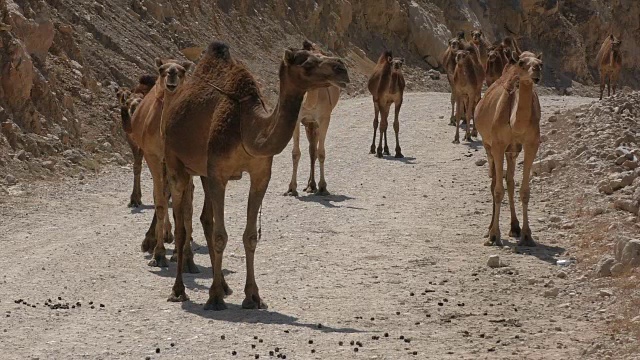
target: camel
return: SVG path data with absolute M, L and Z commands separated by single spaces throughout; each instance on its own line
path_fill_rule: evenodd
M 519 46 L 517 41 L 514 37 L 508 36 L 503 39 L 502 44 L 504 48 L 509 48 L 513 52 L 514 52 L 515 57 L 517 58 L 521 55 L 522 51 Z
M 340 88 L 335 86 L 325 87 L 308 91 L 305 95 L 299 117 L 299 121 L 296 125 L 293 135 L 293 148 L 292 152 L 293 166 L 293 171 L 289 188 L 284 195 L 298 196 L 297 187 L 297 173 L 298 165 L 301 155 L 300 147 L 299 143 L 300 139 L 300 122 L 304 125 L 309 143 L 310 165 L 310 175 L 305 192 L 314 193 L 318 195 L 329 195 L 326 182 L 324 175 L 324 164 L 326 156 L 325 147 L 325 141 L 330 121 L 331 113 L 337 104 L 340 94 Z M 308 41 L 304 41 L 303 45 L 303 49 L 314 53 L 321 56 L 326 56 L 316 45 Z M 320 163 L 320 180 L 316 187 L 315 176 L 315 165 L 316 155 Z
M 285 51 L 279 68 L 280 88 L 278 104 L 271 113 L 267 112 L 256 80 L 244 65 L 231 56 L 228 45 L 214 40 L 205 50 L 190 80 L 166 101 L 162 117 L 165 140 L 165 157 L 175 217 L 175 237 L 178 260 L 176 279 L 168 301 L 188 301 L 182 277 L 183 246 L 186 238 L 185 224 L 191 208 L 191 176 L 206 176 L 207 213 L 202 216 L 209 252 L 213 267 L 213 280 L 205 310 L 226 310 L 224 296 L 231 292 L 222 274 L 223 253 L 228 240 L 224 219 L 224 197 L 228 181 L 241 178 L 243 171 L 251 177 L 245 230 L 243 236 L 247 270 L 243 308 L 254 309 L 267 308 L 267 304 L 261 299 L 255 278 L 254 259 L 259 236 L 256 224 L 260 207 L 270 180 L 273 157 L 283 151 L 291 139 L 297 123 L 304 96 L 307 91 L 332 86 L 344 88 L 350 80 L 344 62 L 337 58 L 320 56 L 309 51 L 290 48 Z
M 541 54 L 533 57 L 530 53 L 521 55 L 519 59 L 515 60 L 512 53 L 510 64 L 505 67 L 504 73 L 497 81 L 493 83 L 477 106 L 475 113 L 476 126 L 482 137 L 489 164 L 493 202 L 493 213 L 487 240 L 485 245 L 502 245 L 499 226 L 500 208 L 504 196 L 503 173 L 503 164 L 505 156 L 507 160 L 507 185 L 511 214 L 511 227 L 510 236 L 520 237 L 519 246 L 535 246 L 529 225 L 528 214 L 528 205 L 530 197 L 530 187 L 529 183 L 532 165 L 540 145 L 540 125 L 541 109 L 535 86 L 540 80 L 543 66 Z M 515 210 L 514 197 L 515 184 L 514 179 L 517 156 L 524 149 L 524 161 L 523 178 L 520 190 L 520 196 L 523 208 L 523 226 L 521 230 Z
M 134 183 L 128 207 L 136 208 L 142 205 L 141 195 L 140 173 L 141 175 L 143 155 L 142 151 L 138 145 L 134 142 L 130 135 L 131 117 L 137 107 L 142 99 L 151 89 L 155 85 L 156 77 L 152 75 L 144 75 L 139 78 L 139 84 L 132 90 L 125 87 L 116 89 L 116 92 L 120 106 L 122 125 L 128 143 L 132 151 L 134 159 L 133 171 L 134 173 Z
M 464 31 L 460 31 L 462 32 L 458 32 L 457 36 L 453 38 L 448 41 L 448 46 L 443 54 L 442 59 L 442 63 L 446 73 L 450 86 L 452 90 L 451 97 L 451 108 L 450 125 L 456 125 L 455 112 L 455 96 L 453 82 L 453 73 L 454 73 L 456 64 L 455 59 L 455 55 L 458 50 L 462 50 L 467 47 L 468 44 L 465 40 L 465 35 Z
M 485 81 L 488 89 L 495 81 L 501 77 L 503 72 L 504 68 L 508 62 L 507 56 L 504 55 L 505 49 L 502 44 L 500 44 L 489 49 L 487 61 L 485 68 Z M 510 52 L 509 48 L 506 50 Z
M 472 42 L 478 50 L 479 54 L 479 59 L 484 69 L 487 63 L 488 58 L 489 48 L 491 45 L 486 38 L 481 30 L 472 31 Z
M 369 79 L 368 84 L 369 91 L 372 95 L 374 104 L 373 139 L 370 151 L 371 155 L 375 153 L 378 158 L 382 158 L 383 154 L 390 155 L 387 140 L 388 117 L 391 104 L 395 104 L 395 113 L 393 126 L 396 139 L 395 158 L 403 158 L 399 141 L 399 114 L 403 99 L 403 94 L 405 86 L 405 80 L 402 72 L 403 58 L 394 58 L 391 51 L 384 51 L 379 58 L 373 73 Z M 380 137 L 378 146 L 376 151 L 375 143 L 378 124 L 380 125 Z M 384 152 L 382 145 L 384 136 Z M 380 123 L 377 119 L 380 113 Z
M 603 43 L 597 55 L 596 60 L 600 73 L 600 100 L 602 100 L 606 82 L 608 96 L 611 96 L 611 90 L 613 87 L 613 95 L 615 95 L 616 87 L 622 64 L 621 45 L 621 38 L 617 38 L 612 34 L 610 34 Z
M 454 72 L 453 81 L 456 97 L 456 132 L 453 143 L 459 143 L 459 133 L 460 121 L 463 109 L 465 113 L 466 129 L 465 140 L 471 141 L 471 122 L 472 112 L 475 107 L 475 103 L 480 97 L 482 86 L 482 79 L 477 69 L 478 65 L 475 61 L 474 56 L 473 49 L 467 50 L 458 50 L 456 53 L 456 67 Z
M 150 227 L 141 246 L 142 251 L 152 251 L 153 256 L 148 266 L 167 267 L 164 244 L 171 241 L 171 225 L 168 215 L 168 208 L 166 204 L 169 196 L 168 188 L 164 179 L 165 171 L 163 160 L 164 156 L 164 142 L 161 132 L 161 123 L 163 107 L 163 103 L 167 97 L 181 87 L 186 77 L 186 73 L 192 65 L 190 61 L 180 62 L 173 60 L 167 60 L 155 59 L 159 74 L 157 82 L 150 91 L 148 95 L 144 97 L 132 114 L 129 134 L 132 140 L 139 146 L 152 175 L 154 188 L 153 192 L 155 209 L 154 216 Z M 193 273 L 198 272 L 198 268 L 194 263 L 189 241 L 185 246 L 189 250 L 184 254 L 187 258 L 184 264 L 186 271 Z M 189 226 L 189 239 L 191 239 L 191 227 Z

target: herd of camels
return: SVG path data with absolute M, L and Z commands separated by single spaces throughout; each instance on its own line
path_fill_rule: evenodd
M 177 275 L 168 301 L 188 301 L 182 277 L 183 273 L 198 273 L 192 249 L 193 176 L 201 177 L 205 200 L 200 218 L 213 267 L 213 281 L 205 309 L 218 310 L 227 309 L 223 298 L 232 293 L 223 276 L 222 259 L 228 238 L 224 221 L 225 190 L 229 180 L 239 180 L 246 171 L 250 177 L 246 227 L 243 235 L 247 272 L 243 308 L 254 309 L 268 308 L 259 294 L 254 271 L 254 256 L 259 237 L 257 219 L 271 176 L 273 156 L 282 152 L 293 136 L 293 173 L 286 195 L 297 196 L 297 170 L 300 157 L 300 124 L 304 125 L 309 142 L 310 174 L 305 191 L 321 195 L 329 195 L 324 172 L 325 141 L 332 111 L 339 100 L 340 92 L 350 81 L 347 68 L 340 58 L 329 56 L 308 40 L 300 48 L 285 49 L 279 69 L 279 97 L 275 108 L 269 113 L 254 76 L 243 64 L 232 56 L 227 45 L 221 42 L 214 42 L 204 49 L 198 62 L 156 59 L 158 75 L 143 75 L 134 89 L 121 88 L 117 91 L 123 126 L 134 157 L 134 184 L 129 206 L 141 206 L 140 176 L 143 158 L 148 164 L 153 180 L 154 217 L 140 248 L 153 254 L 149 266 L 167 267 L 165 243 L 176 241 L 172 261 L 177 261 Z M 535 88 L 542 75 L 542 56 L 521 50 L 514 38 L 508 37 L 498 43 L 490 44 L 481 31 L 474 31 L 468 43 L 463 32 L 451 39 L 441 61 L 452 89 L 450 122 L 456 127 L 454 143 L 459 143 L 460 121 L 464 119 L 466 126 L 465 140 L 470 140 L 479 133 L 488 158 L 493 204 L 493 214 L 485 245 L 500 245 L 499 216 L 504 193 L 503 177 L 505 156 L 507 161 L 506 178 L 511 214 L 511 236 L 520 237 L 520 246 L 535 246 L 528 223 L 529 181 L 530 171 L 540 143 L 540 104 Z M 405 59 L 393 57 L 391 50 L 380 55 L 367 85 L 374 102 L 373 138 L 370 151 L 378 157 L 390 155 L 387 140 L 388 118 L 392 103 L 394 108 L 395 157 L 403 157 L 399 142 L 399 116 L 405 85 L 402 68 Z M 620 39 L 610 35 L 605 40 L 598 55 L 601 77 L 601 98 L 606 78 L 615 95 L 616 83 L 621 66 Z M 520 196 L 523 208 L 523 227 L 519 226 L 514 203 L 514 176 L 517 156 L 524 150 L 524 168 Z M 172 235 L 168 204 L 171 198 L 175 230 Z M 314 176 L 316 158 L 320 164 L 320 178 L 317 184 Z M 483 82 L 488 87 L 482 97 Z M 377 129 L 380 139 L 376 147 Z

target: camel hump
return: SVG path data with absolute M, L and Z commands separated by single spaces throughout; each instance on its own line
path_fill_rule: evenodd
M 228 45 L 222 42 L 216 41 L 214 41 L 208 46 L 206 54 L 213 57 L 226 60 L 230 58 L 229 47 Z
M 146 86 L 150 88 L 154 86 L 155 86 L 156 80 L 156 76 L 154 75 L 146 74 L 148 75 L 144 75 L 140 76 L 139 80 L 139 84 L 142 85 Z

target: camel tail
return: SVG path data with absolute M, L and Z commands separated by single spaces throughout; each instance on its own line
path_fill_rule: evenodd
M 229 47 L 228 45 L 222 42 L 217 41 L 213 41 L 208 47 L 206 51 L 206 55 L 212 57 L 221 59 L 225 59 L 225 60 L 230 58 Z

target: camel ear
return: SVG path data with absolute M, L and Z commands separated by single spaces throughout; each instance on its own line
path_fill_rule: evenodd
M 543 59 L 543 53 L 542 52 L 538 54 L 537 57 L 540 61 L 541 60 Z
M 609 37 L 610 40 L 613 40 L 614 39 L 614 35 L 612 34 L 610 34 Z
M 181 65 L 185 70 L 187 72 L 191 69 L 194 64 L 193 62 L 189 61 L 183 61 Z
M 527 63 L 523 60 L 519 60 L 518 62 L 518 66 L 522 68 L 524 68 L 526 64 Z
M 161 67 L 163 64 L 164 66 L 164 64 L 163 60 L 159 58 L 155 58 L 155 64 L 157 68 Z
M 387 58 L 387 62 L 390 63 L 392 63 L 393 59 L 391 56 L 388 56 Z
M 283 60 L 287 66 L 292 65 L 294 61 L 295 57 L 295 52 L 290 49 L 286 49 L 283 58 Z
M 308 40 L 304 40 L 303 43 L 303 49 L 309 51 L 311 51 L 313 48 L 313 44 Z

